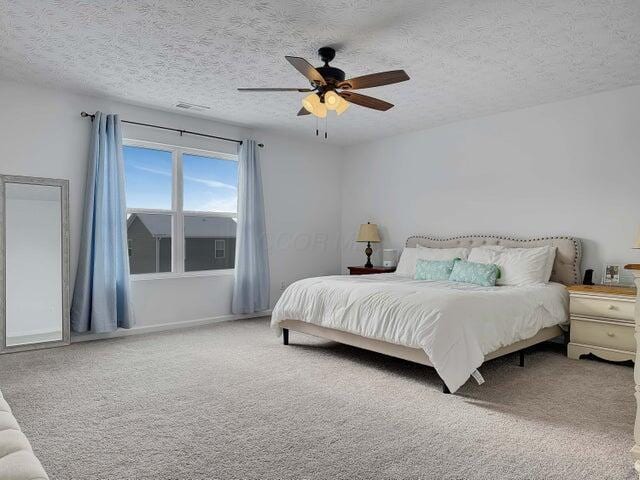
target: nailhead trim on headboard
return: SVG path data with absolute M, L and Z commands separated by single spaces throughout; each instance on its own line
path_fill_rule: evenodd
M 500 235 L 463 235 L 452 237 L 444 238 L 421 235 L 413 235 L 408 237 L 405 246 L 409 245 L 410 240 L 415 239 L 423 239 L 438 242 L 444 242 L 469 239 L 483 239 L 506 240 L 521 243 L 544 242 L 550 242 L 554 240 L 568 240 L 572 242 L 574 248 L 574 252 L 572 265 L 573 283 L 580 284 L 580 265 L 582 254 L 582 245 L 580 240 L 576 238 L 567 236 L 562 236 L 542 237 L 525 239 Z

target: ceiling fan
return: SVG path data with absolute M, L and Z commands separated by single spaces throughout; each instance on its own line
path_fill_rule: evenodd
M 345 80 L 345 71 L 328 65 L 335 57 L 335 49 L 328 47 L 322 47 L 317 51 L 325 66 L 314 68 L 311 64 L 301 57 L 285 56 L 286 60 L 311 82 L 311 88 L 238 88 L 239 91 L 260 92 L 285 92 L 289 91 L 302 92 L 313 92 L 302 100 L 302 106 L 297 116 L 312 114 L 320 118 L 326 117 L 328 110 L 335 110 L 338 115 L 343 113 L 351 103 L 381 111 L 385 111 L 395 106 L 383 100 L 353 92 L 355 90 L 392 84 L 408 80 L 409 77 L 404 70 L 396 70 L 376 73 L 348 79 Z

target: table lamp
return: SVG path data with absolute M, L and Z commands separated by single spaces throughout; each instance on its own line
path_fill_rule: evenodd
M 365 253 L 367 257 L 367 261 L 365 265 L 366 268 L 372 268 L 373 266 L 370 258 L 373 252 L 371 246 L 371 242 L 378 243 L 381 241 L 378 232 L 377 225 L 369 222 L 366 224 L 361 224 L 357 238 L 356 242 L 367 242 L 367 246 L 365 250 Z

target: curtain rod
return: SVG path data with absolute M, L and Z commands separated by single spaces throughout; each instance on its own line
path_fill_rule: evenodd
M 125 120 L 121 120 L 122 123 L 148 127 L 165 130 L 177 132 L 182 136 L 183 134 L 187 134 L 209 138 L 225 141 L 233 142 L 237 143 L 241 145 L 244 141 L 235 139 L 223 137 L 207 134 L 185 130 L 151 124 Z M 81 117 L 89 117 L 93 121 L 96 115 L 81 111 Z M 260 147 L 264 147 L 264 144 L 261 143 L 257 145 Z

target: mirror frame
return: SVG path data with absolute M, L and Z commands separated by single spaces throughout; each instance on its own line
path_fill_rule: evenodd
M 0 334 L 1 338 L 0 347 L 0 353 L 5 353 L 22 351 L 61 346 L 70 344 L 70 289 L 69 282 L 70 260 L 69 193 L 69 180 L 37 177 L 10 175 L 0 175 L 0 217 L 2 221 L 0 227 Z M 10 346 L 6 346 L 6 196 L 5 186 L 8 183 L 59 187 L 61 192 L 61 232 L 62 282 L 62 340 L 57 340 Z

